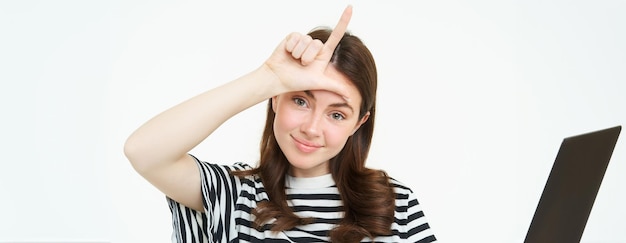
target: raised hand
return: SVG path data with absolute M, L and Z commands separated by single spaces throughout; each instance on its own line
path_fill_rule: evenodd
M 284 92 L 307 90 L 329 90 L 345 97 L 344 94 L 345 87 L 330 79 L 324 75 L 326 69 L 335 49 L 346 31 L 352 15 L 352 6 L 348 5 L 345 9 L 342 15 L 327 41 L 323 43 L 319 40 L 313 40 L 310 36 L 298 33 L 291 33 L 282 41 L 272 54 L 265 64 L 280 79 Z

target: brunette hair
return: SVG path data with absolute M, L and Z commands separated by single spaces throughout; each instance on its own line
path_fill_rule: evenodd
M 380 235 L 391 235 L 391 225 L 394 221 L 395 201 L 395 194 L 390 184 L 390 179 L 384 171 L 367 168 L 365 164 L 369 151 L 374 129 L 377 80 L 377 71 L 372 54 L 359 38 L 347 32 L 340 41 L 334 52 L 330 62 L 337 70 L 348 78 L 357 88 L 362 98 L 359 114 L 359 119 L 369 112 L 369 117 L 353 135 L 347 139 L 345 147 L 329 162 L 330 172 L 337 185 L 344 209 L 344 217 L 337 226 L 329 232 L 331 242 L 359 242 L 365 237 L 374 238 Z M 271 230 L 276 231 L 288 230 L 296 226 L 311 223 L 311 219 L 296 216 L 286 202 L 285 178 L 290 166 L 288 161 L 279 146 L 274 135 L 273 126 L 275 116 L 270 99 L 268 102 L 266 122 L 260 145 L 260 161 L 258 167 L 247 171 L 233 172 L 238 176 L 257 174 L 261 179 L 270 200 L 261 202 L 253 212 L 256 217 L 255 224 L 260 227 L 272 218 L 276 219 L 271 226 Z M 332 30 L 328 28 L 323 27 L 314 29 L 308 33 L 312 38 L 326 42 Z

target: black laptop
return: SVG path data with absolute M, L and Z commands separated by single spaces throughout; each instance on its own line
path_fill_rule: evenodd
M 562 142 L 529 227 L 524 243 L 579 243 L 581 238 L 597 194 L 621 130 L 621 126 L 613 127 L 565 138 Z

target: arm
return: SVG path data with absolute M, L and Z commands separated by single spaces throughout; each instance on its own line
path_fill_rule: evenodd
M 341 94 L 345 88 L 337 84 L 323 74 L 335 48 L 346 30 L 351 14 L 351 7 L 348 6 L 326 44 L 322 44 L 319 40 L 311 40 L 310 36 L 292 33 L 283 40 L 264 64 L 251 72 L 214 89 L 202 93 L 155 116 L 136 130 L 127 140 L 124 146 L 124 153 L 138 173 L 169 197 L 195 210 L 203 211 L 201 189 L 199 172 L 195 160 L 187 154 L 227 120 L 238 113 L 262 101 L 285 92 L 303 90 L 325 89 Z
M 239 112 L 260 102 L 267 99 L 279 91 L 275 91 L 276 77 L 265 68 L 262 67 L 250 73 L 216 88 L 200 94 L 159 114 L 147 122 L 138 129 L 128 138 L 124 147 L 125 154 L 137 172 L 169 197 L 191 208 L 202 211 L 202 207 L 199 172 L 195 160 L 187 154 L 192 149 L 219 127 L 225 121 Z

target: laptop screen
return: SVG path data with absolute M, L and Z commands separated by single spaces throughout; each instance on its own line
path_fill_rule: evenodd
M 569 243 L 580 242 L 587 221 L 621 130 L 621 125 L 605 129 L 565 138 L 562 142 L 544 188 L 527 233 L 524 243 L 547 242 L 565 242 Z

